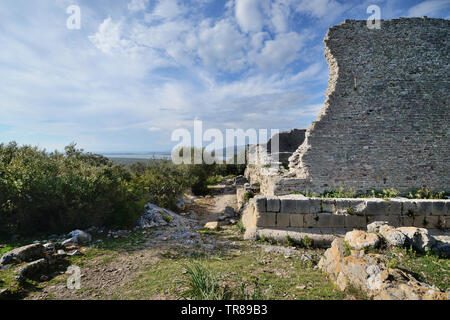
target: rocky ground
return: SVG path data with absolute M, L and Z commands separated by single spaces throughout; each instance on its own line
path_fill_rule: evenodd
M 271 243 L 260 241 L 244 241 L 238 214 L 233 210 L 236 206 L 235 189 L 228 184 L 215 186 L 212 196 L 198 197 L 186 195 L 180 206 L 183 210 L 179 214 L 149 204 L 136 229 L 131 231 L 119 231 L 109 232 L 105 230 L 91 229 L 88 235 L 77 231 L 61 243 L 61 239 L 55 239 L 56 246 L 45 245 L 44 250 L 55 262 L 51 272 L 40 275 L 39 268 L 24 272 L 29 265 L 20 254 L 3 255 L 4 259 L 13 259 L 18 264 L 0 269 L 0 294 L 3 298 L 44 299 L 181 299 L 188 288 L 186 280 L 186 267 L 193 262 L 199 263 L 216 275 L 220 283 L 235 299 L 368 299 L 367 294 L 355 285 L 340 286 L 331 281 L 335 279 L 319 269 L 318 264 L 326 250 L 296 247 L 291 243 Z M 74 275 L 66 271 L 70 265 L 79 267 L 81 272 L 80 289 L 68 289 L 67 280 Z M 432 272 L 439 273 L 438 278 L 449 277 L 448 265 L 434 259 L 430 264 L 434 266 Z M 17 272 L 26 278 L 28 272 L 32 273 L 37 270 L 39 276 L 27 279 L 18 287 Z M 33 251 L 42 244 L 37 243 L 27 250 L 38 257 L 42 253 Z M 448 279 L 443 281 L 435 280 L 442 287 L 448 287 Z M 8 244 L 0 248 L 2 254 L 8 250 Z M 430 282 L 434 277 L 427 277 Z

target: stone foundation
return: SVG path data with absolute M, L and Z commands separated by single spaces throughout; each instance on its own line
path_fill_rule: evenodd
M 294 232 L 305 233 L 309 229 L 317 229 L 333 234 L 335 230 L 365 229 L 367 225 L 375 221 L 386 221 L 393 227 L 412 226 L 436 230 L 448 231 L 450 227 L 450 200 L 418 200 L 396 199 L 385 200 L 376 198 L 365 199 L 309 198 L 299 195 L 291 195 L 289 196 L 258 196 L 251 198 L 245 209 L 242 218 L 245 229 L 254 232 L 259 229 L 270 229 L 289 230 Z

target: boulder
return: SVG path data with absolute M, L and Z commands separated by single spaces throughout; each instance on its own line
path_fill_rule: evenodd
M 388 246 L 397 247 L 404 247 L 407 241 L 407 238 L 405 234 L 399 230 L 398 230 L 391 226 L 385 225 L 384 225 L 379 228 L 379 232 L 383 237 L 385 239 Z
M 204 228 L 212 230 L 215 230 L 219 228 L 220 226 L 219 222 L 217 221 L 213 221 L 209 222 L 205 224 Z
M 410 227 L 401 227 L 395 229 L 400 231 L 406 236 L 407 240 L 407 245 L 411 246 L 417 250 L 422 251 L 429 249 L 434 245 L 436 241 L 434 237 L 429 234 L 427 229 L 422 228 Z
M 31 244 L 29 245 L 14 249 L 4 254 L 0 259 L 0 265 L 2 265 L 19 262 L 24 262 L 31 261 L 37 259 L 45 257 L 44 248 L 41 244 Z
M 81 230 L 75 230 L 69 233 L 75 240 L 75 243 L 80 244 L 87 244 L 91 242 L 92 240 L 92 236 L 88 233 Z
M 353 248 L 357 250 L 361 250 L 365 248 L 374 248 L 378 246 L 380 242 L 380 239 L 377 234 L 373 233 L 368 233 L 364 231 L 360 230 L 353 230 L 353 231 L 346 233 L 344 240 Z
M 433 250 L 435 253 L 443 258 L 449 258 L 450 256 L 450 243 L 444 242 L 439 242 L 441 241 L 437 242 L 433 248 Z
M 367 225 L 367 231 L 370 232 L 379 232 L 380 227 L 383 226 L 388 225 L 388 222 L 386 221 L 376 221 Z
M 44 274 L 48 271 L 48 267 L 49 267 L 47 260 L 42 258 L 42 259 L 37 260 L 29 263 L 24 266 L 25 267 L 20 268 L 17 272 L 19 275 L 19 280 L 30 279 L 38 279 Z

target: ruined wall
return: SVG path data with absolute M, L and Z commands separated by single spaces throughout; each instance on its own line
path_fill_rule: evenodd
M 317 121 L 307 130 L 305 141 L 290 159 L 291 174 L 301 182 L 296 189 L 320 191 L 338 186 L 353 187 L 359 190 L 394 187 L 403 192 L 425 185 L 437 190 L 450 190 L 450 128 L 449 124 L 450 116 L 450 21 L 442 19 L 414 18 L 403 18 L 381 22 L 381 30 L 369 30 L 365 21 L 347 21 L 329 29 L 325 39 L 325 54 L 330 70 L 326 101 Z

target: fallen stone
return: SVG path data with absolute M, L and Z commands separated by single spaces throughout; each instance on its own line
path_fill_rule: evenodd
M 373 233 L 379 232 L 380 227 L 386 225 L 388 225 L 388 222 L 386 221 L 376 221 L 367 225 L 367 231 L 370 232 L 375 232 Z
M 219 221 L 212 221 L 207 223 L 206 223 L 204 227 L 204 228 L 212 230 L 216 230 L 217 229 L 220 227 Z
M 406 236 L 407 240 L 407 244 L 410 245 L 417 250 L 422 251 L 429 249 L 434 245 L 436 241 L 434 237 L 429 234 L 428 230 L 423 228 L 409 227 L 401 227 L 396 229 L 397 230 L 402 232 Z
M 393 247 L 404 247 L 407 242 L 407 238 L 405 234 L 399 230 L 398 230 L 391 226 L 385 225 L 384 225 L 379 228 L 379 232 L 383 237 L 386 241 L 387 245 Z
M 360 230 L 353 230 L 353 231 L 346 233 L 344 240 L 353 248 L 357 250 L 361 250 L 365 248 L 375 248 L 379 245 L 380 241 L 380 238 L 374 233 L 368 233 L 364 231 Z
M 92 240 L 92 236 L 88 233 L 81 230 L 75 230 L 69 233 L 75 240 L 75 243 L 80 244 L 87 244 L 91 242 Z
M 439 242 L 441 241 L 437 242 L 433 248 L 433 252 L 443 258 L 449 258 L 450 256 L 450 243 L 444 242 Z
M 48 263 L 46 259 L 43 258 L 29 263 L 24 266 L 25 267 L 20 268 L 17 272 L 19 275 L 19 280 L 28 279 L 37 279 L 48 271 Z
M 4 265 L 12 263 L 21 262 L 25 262 L 30 261 L 44 257 L 44 247 L 40 244 L 31 244 L 29 245 L 14 249 L 4 254 L 0 259 L 0 265 Z

